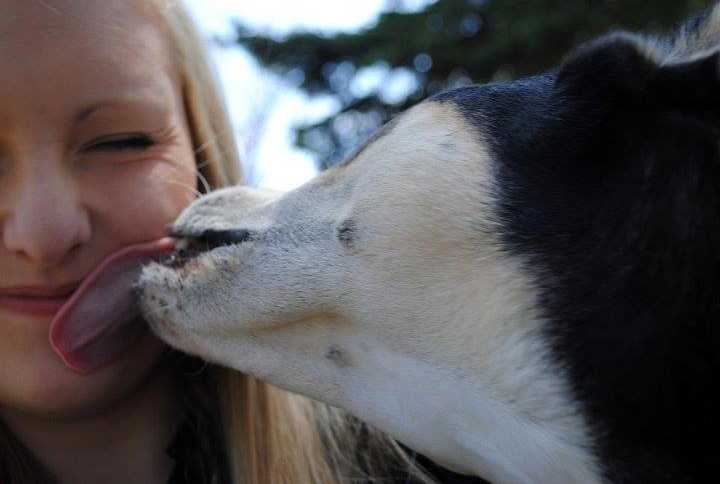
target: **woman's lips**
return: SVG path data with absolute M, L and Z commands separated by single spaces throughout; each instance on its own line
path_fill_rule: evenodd
M 54 316 L 72 295 L 79 285 L 79 283 L 73 283 L 57 288 L 33 287 L 14 288 L 0 289 L 0 308 L 26 315 L 40 317 L 50 317 Z

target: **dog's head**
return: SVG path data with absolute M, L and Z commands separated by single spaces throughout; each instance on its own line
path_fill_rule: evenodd
M 714 404 L 705 393 L 716 364 L 720 233 L 720 102 L 718 56 L 714 51 L 690 52 L 620 33 L 581 47 L 555 72 L 510 83 L 468 87 L 435 96 L 399 116 L 342 163 L 295 190 L 280 194 L 244 187 L 221 189 L 193 203 L 172 229 L 187 247 L 172 261 L 147 267 L 139 284 L 143 309 L 155 332 L 173 346 L 263 377 L 283 386 L 352 408 L 347 369 L 365 365 L 379 346 L 407 361 L 446 370 L 537 421 L 554 421 L 572 444 L 592 451 L 605 467 L 638 458 L 643 477 L 651 476 L 658 456 L 672 455 L 678 466 L 704 463 L 688 440 L 706 424 Z

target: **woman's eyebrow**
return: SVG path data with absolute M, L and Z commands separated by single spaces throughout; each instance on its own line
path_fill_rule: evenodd
M 86 107 L 79 111 L 75 117 L 75 123 L 80 123 L 84 121 L 88 118 L 95 112 L 102 108 L 109 103 L 104 102 L 100 102 Z
M 105 108 L 120 108 L 130 106 L 140 106 L 144 108 L 161 108 L 165 105 L 153 97 L 138 95 L 133 95 L 115 97 L 90 104 L 78 111 L 74 118 L 75 123 L 80 123 L 85 121 L 97 112 Z

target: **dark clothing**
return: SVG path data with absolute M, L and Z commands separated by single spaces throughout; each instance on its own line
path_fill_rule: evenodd
M 175 461 L 175 467 L 167 484 L 225 484 L 229 482 L 228 466 L 223 457 L 223 449 L 219 448 L 213 449 L 209 447 L 208 439 L 198 437 L 197 430 L 193 428 L 193 424 L 186 422 L 181 427 L 175 439 L 167 451 L 168 455 Z

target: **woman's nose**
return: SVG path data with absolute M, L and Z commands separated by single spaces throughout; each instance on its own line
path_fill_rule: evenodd
M 59 265 L 73 252 L 90 238 L 90 223 L 87 211 L 82 205 L 80 196 L 71 177 L 53 172 L 33 176 L 23 176 L 19 187 L 15 187 L 7 216 L 4 221 L 2 233 L 6 249 L 34 264 L 45 268 Z

